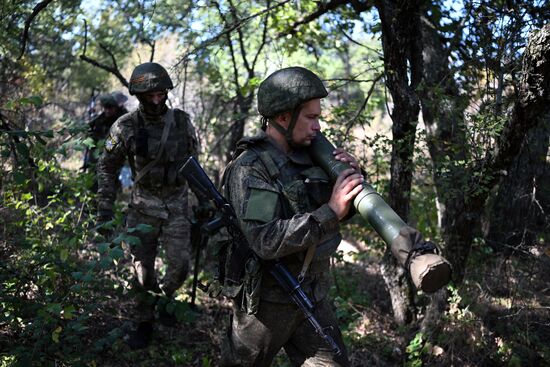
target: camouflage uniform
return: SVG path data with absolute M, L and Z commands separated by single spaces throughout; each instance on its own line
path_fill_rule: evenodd
M 132 233 L 140 238 L 141 244 L 132 247 L 133 262 L 138 282 L 142 291 L 161 291 L 170 296 L 180 287 L 188 272 L 190 254 L 189 237 L 190 227 L 188 219 L 188 186 L 184 179 L 178 174 L 178 170 L 189 156 L 197 154 L 197 140 L 194 128 L 185 112 L 175 109 L 156 116 L 146 114 L 140 104 L 140 108 L 120 118 L 111 128 L 105 146 L 105 150 L 99 162 L 98 172 L 100 185 L 98 193 L 98 216 L 111 213 L 116 194 L 115 185 L 117 173 L 126 158 L 130 162 L 133 178 L 149 163 L 155 160 L 159 150 L 162 133 L 169 114 L 173 113 L 174 123 L 171 128 L 162 156 L 152 168 L 132 189 L 126 227 L 131 228 L 141 223 L 150 224 L 154 230 L 147 233 L 137 231 Z M 166 253 L 166 273 L 159 287 L 154 267 L 160 241 Z M 137 317 L 139 321 L 151 321 L 154 315 L 150 300 L 142 297 L 138 305 L 138 313 Z
M 341 239 L 338 219 L 327 203 L 331 195 L 332 188 L 328 177 L 321 168 L 315 166 L 304 149 L 295 149 L 288 155 L 282 152 L 264 132 L 255 137 L 241 140 L 239 149 L 244 150 L 230 165 L 226 171 L 224 193 L 236 211 L 242 229 L 253 250 L 263 259 L 280 259 L 295 276 L 300 272 L 308 248 L 317 243 L 316 253 L 302 283 L 303 288 L 315 305 L 315 315 L 324 327 L 332 327 L 329 332 L 339 345 L 343 352 L 340 357 L 334 357 L 327 346 L 271 275 L 265 270 L 261 276 L 260 302 L 257 313 L 251 316 L 241 305 L 242 299 L 235 300 L 233 314 L 227 337 L 222 348 L 222 366 L 269 366 L 279 350 L 284 349 L 294 365 L 315 366 L 345 366 L 349 364 L 331 302 L 327 297 L 330 285 L 328 273 L 330 256 L 336 249 Z
M 105 112 L 101 112 L 99 115 L 92 119 L 89 123 L 89 131 L 88 135 L 93 139 L 95 146 L 87 151 L 86 167 L 90 165 L 96 166 L 98 159 L 96 152 L 96 148 L 99 142 L 106 139 L 107 136 L 111 127 L 116 120 L 128 112 L 125 107 L 118 107 L 118 104 L 114 115 L 110 116 L 106 116 Z M 102 103 L 103 106 L 103 100 Z

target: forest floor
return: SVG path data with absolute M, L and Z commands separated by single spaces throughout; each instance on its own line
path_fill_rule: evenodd
M 390 298 L 379 270 L 381 254 L 371 250 L 366 257 L 364 253 L 349 252 L 333 264 L 334 285 L 332 292 L 352 366 L 511 366 L 550 365 L 550 286 L 550 255 L 544 247 L 534 247 L 522 256 L 493 255 L 470 265 L 464 284 L 459 287 L 448 290 L 448 305 L 437 330 L 431 335 L 419 334 L 417 328 L 399 327 L 393 320 Z M 199 291 L 196 310 L 187 309 L 178 325 L 166 327 L 156 323 L 154 340 L 149 348 L 132 352 L 121 337 L 97 359 L 97 366 L 218 366 L 221 342 L 229 320 L 230 305 L 227 300 L 211 298 Z M 132 298 L 113 295 L 111 309 L 119 313 L 106 313 L 98 319 L 96 333 L 107 333 L 115 328 L 125 331 L 129 329 L 132 306 Z M 419 322 L 431 297 L 421 294 L 417 298 Z M 191 283 L 189 278 L 178 294 L 181 304 L 187 305 Z M 291 366 L 282 351 L 273 366 Z M 480 259 L 481 254 L 473 253 L 472 259 Z M 348 243 L 345 249 L 353 248 Z
M 381 250 L 352 240 L 352 232 L 348 232 L 338 257 L 334 258 L 331 273 L 334 283 L 331 293 L 352 366 L 550 366 L 550 245 L 541 243 L 506 254 L 495 254 L 479 244 L 473 247 L 464 282 L 458 287 L 451 286 L 441 291 L 447 298 L 447 304 L 436 329 L 422 334 L 416 326 L 399 326 L 394 322 L 390 297 L 380 273 L 379 264 L 383 254 Z M 133 298 L 130 292 L 130 257 L 127 253 L 116 262 L 116 266 L 100 272 L 96 276 L 107 279 L 110 286 L 100 294 L 96 294 L 98 301 L 77 341 L 73 341 L 69 350 L 57 349 L 51 353 L 46 350 L 59 341 L 68 332 L 45 331 L 43 338 L 46 346 L 29 345 L 22 331 L 18 332 L 8 323 L 0 322 L 0 366 L 23 365 L 11 363 L 22 356 L 15 357 L 13 350 L 18 346 L 33 353 L 39 348 L 44 348 L 44 359 L 31 365 L 80 366 L 194 366 L 206 367 L 219 365 L 221 341 L 227 328 L 231 306 L 228 300 L 210 297 L 198 290 L 196 309 L 190 309 L 189 304 L 192 279 L 191 275 L 177 294 L 175 305 L 179 322 L 171 328 L 155 323 L 154 338 L 149 348 L 136 351 L 131 350 L 126 343 L 127 333 L 132 327 Z M 19 250 L 7 237 L 0 241 L 0 261 L 6 262 Z M 419 293 L 416 298 L 418 325 L 421 321 L 433 296 Z M 77 251 L 83 262 L 98 256 L 95 243 L 90 242 L 86 247 Z M 282 351 L 277 357 L 274 366 L 291 366 Z M 79 362 L 68 362 L 66 356 L 70 355 L 72 361 L 79 360 L 79 352 L 74 346 L 85 351 L 95 349 Z M 158 261 L 159 270 L 163 272 L 163 263 Z M 203 281 L 209 272 L 201 272 Z

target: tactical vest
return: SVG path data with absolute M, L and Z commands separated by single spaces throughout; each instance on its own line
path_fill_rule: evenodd
M 238 143 L 236 152 L 234 154 L 235 158 L 247 150 L 252 151 L 260 159 L 271 179 L 278 187 L 282 195 L 282 202 L 284 214 L 283 219 L 287 219 L 296 214 L 311 212 L 329 201 L 332 191 L 332 184 L 328 175 L 319 167 L 313 165 L 308 156 L 303 153 L 307 161 L 302 165 L 294 163 L 289 159 L 280 159 L 282 153 L 278 151 L 273 145 L 266 141 L 264 136 L 243 139 Z M 328 268 L 328 260 L 341 241 L 341 235 L 338 234 L 326 239 L 317 246 L 314 259 L 310 271 L 314 273 L 325 272 Z M 294 274 L 298 274 L 303 264 L 305 252 L 301 252 L 286 257 L 283 260 Z M 224 192 L 225 197 L 229 197 L 228 192 Z M 232 166 L 230 162 L 228 169 Z
M 160 189 L 167 186 L 172 187 L 177 187 L 185 184 L 185 180 L 178 174 L 178 170 L 188 158 L 189 154 L 189 150 L 188 143 L 189 119 L 182 117 L 182 113 L 174 111 L 174 122 L 172 126 L 162 152 L 160 152 L 161 145 L 161 139 L 166 121 L 167 113 L 163 117 L 164 123 L 146 123 L 139 111 L 133 116 L 134 130 L 133 154 L 130 158 L 131 165 L 134 172 L 134 176 L 142 170 L 151 162 L 155 160 L 160 153 L 157 163 L 144 175 L 139 184 L 148 189 Z
M 304 157 L 308 159 L 309 167 L 305 168 L 293 163 L 291 159 L 281 162 L 277 158 L 281 154 L 271 144 L 264 140 L 251 140 L 242 140 L 246 148 L 255 152 L 266 168 L 272 180 L 276 183 L 284 197 L 283 199 L 284 219 L 288 219 L 297 214 L 311 212 L 328 202 L 331 196 L 333 186 L 329 177 L 322 168 L 313 165 L 308 155 L 304 153 Z M 328 259 L 341 241 L 341 236 L 338 234 L 318 244 L 315 257 L 316 262 L 323 259 Z M 299 253 L 291 257 L 296 257 L 297 262 L 301 265 L 304 259 L 304 253 Z M 323 267 L 322 269 L 311 269 L 315 272 L 327 270 Z M 286 260 L 294 262 L 295 258 Z M 295 268 L 291 262 L 290 267 Z

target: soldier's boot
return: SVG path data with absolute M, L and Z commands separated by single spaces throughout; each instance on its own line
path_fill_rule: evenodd
M 144 322 L 140 322 L 136 330 L 129 333 L 129 338 L 127 343 L 132 350 L 136 350 L 146 348 L 150 343 L 152 338 L 153 332 L 153 326 L 152 322 Z

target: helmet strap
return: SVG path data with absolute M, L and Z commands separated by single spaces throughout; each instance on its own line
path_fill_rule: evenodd
M 297 122 L 299 116 L 301 111 L 301 103 L 294 108 L 292 112 L 290 121 L 287 130 L 286 128 L 285 138 L 290 147 L 294 147 L 295 145 L 293 141 L 293 131 Z
M 296 146 L 293 141 L 293 131 L 300 113 L 301 111 L 301 105 L 297 105 L 292 111 L 288 128 L 285 128 L 273 119 L 269 119 L 270 126 L 274 128 L 281 134 L 284 136 L 286 141 L 289 146 L 294 147 Z
M 276 130 L 284 136 L 286 137 L 287 133 L 287 129 L 286 129 L 273 119 L 269 119 L 269 125 L 276 129 Z

